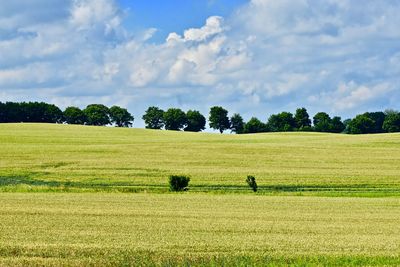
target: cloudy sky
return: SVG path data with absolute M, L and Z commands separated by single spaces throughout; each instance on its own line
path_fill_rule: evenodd
M 232 113 L 239 112 L 247 119 L 254 115 L 265 121 L 270 114 L 282 111 L 294 111 L 298 107 L 306 107 L 311 114 L 323 111 L 346 118 L 365 111 L 384 110 L 388 108 L 400 109 L 400 0 L 192 0 L 22 0 L 0 1 L 0 101 L 46 101 L 64 108 L 71 105 L 83 107 L 90 103 L 117 104 L 128 108 L 135 116 L 135 126 L 142 127 L 141 115 L 148 106 L 155 105 L 163 108 L 176 107 L 199 110 L 207 115 L 210 106 L 222 105 Z

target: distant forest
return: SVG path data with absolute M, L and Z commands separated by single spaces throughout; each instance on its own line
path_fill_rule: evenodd
M 233 133 L 239 134 L 269 132 L 284 132 L 297 131 L 360 134 L 400 132 L 400 112 L 393 110 L 362 113 L 353 118 L 342 121 L 341 117 L 332 117 L 324 112 L 319 112 L 311 119 L 305 108 L 298 108 L 295 113 L 285 112 L 271 115 L 267 121 L 263 122 L 255 117 L 245 122 L 240 114 L 236 113 L 229 117 L 226 109 L 215 105 L 210 110 L 208 121 L 210 127 L 222 133 L 229 130 Z M 119 127 L 133 127 L 134 118 L 127 109 L 117 106 L 108 107 L 101 104 L 91 104 L 82 110 L 77 107 L 68 107 L 63 111 L 55 105 L 42 102 L 0 102 L 0 123 L 11 123 L 26 122 L 72 124 L 91 125 L 101 126 L 112 125 Z M 185 112 L 178 108 L 171 108 L 165 111 L 153 106 L 148 108 L 142 118 L 147 129 L 164 129 L 169 130 L 199 132 L 206 128 L 206 118 L 199 111 L 191 110 Z

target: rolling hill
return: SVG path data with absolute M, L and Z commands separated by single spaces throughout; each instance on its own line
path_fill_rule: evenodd
M 147 130 L 48 124 L 27 124 L 0 124 L 0 191 L 122 191 L 126 192 L 149 191 L 163 192 L 168 190 L 167 177 L 173 174 L 183 174 L 191 176 L 190 191 L 221 192 L 249 192 L 244 179 L 248 175 L 255 175 L 261 193 L 343 195 L 400 195 L 400 134 L 352 135 L 314 133 L 271 133 L 247 135 L 238 135 Z
M 400 223 L 400 134 L 361 135 L 357 136 L 314 133 L 272 133 L 249 135 L 212 134 L 47 124 L 0 124 L 0 266 L 400 266 Z M 191 175 L 190 191 L 181 193 L 168 193 L 167 177 L 173 174 Z M 259 186 L 258 193 L 253 193 L 245 183 L 246 175 L 255 175 Z

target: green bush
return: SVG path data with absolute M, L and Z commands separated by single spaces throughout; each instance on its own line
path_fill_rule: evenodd
M 190 178 L 186 176 L 172 175 L 169 178 L 169 183 L 170 191 L 185 191 L 189 189 L 187 188 L 190 180 Z
M 251 175 L 247 176 L 246 181 L 250 188 L 255 192 L 257 191 L 257 186 L 258 188 L 255 177 L 253 176 L 249 176 Z

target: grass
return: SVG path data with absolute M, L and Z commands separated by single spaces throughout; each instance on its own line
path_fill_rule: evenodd
M 129 266 L 160 265 L 169 266 L 182 265 L 247 266 L 326 265 L 332 266 L 381 265 L 400 266 L 400 198 L 343 198 L 240 195 L 213 195 L 201 193 L 167 194 L 77 193 L 1 193 L 0 198 L 0 265 L 24 266 L 29 265 L 73 265 L 77 266 L 88 265 Z
M 359 135 L 357 136 L 314 133 L 273 133 L 250 135 L 226 135 L 145 130 L 141 129 L 120 129 L 104 127 L 94 127 L 42 124 L 0 124 L 0 191 L 37 191 L 96 192 L 100 191 L 143 192 L 164 192 L 168 190 L 167 177 L 176 173 L 191 176 L 190 191 L 213 192 L 251 193 L 244 181 L 248 174 L 256 176 L 260 194 L 336 196 L 400 196 L 400 134 Z
M 0 124 L 0 266 L 258 266 L 400 266 L 400 134 L 357 135 L 359 136 L 314 133 L 273 133 L 250 135 L 226 135 L 63 125 L 39 124 Z M 170 193 L 168 187 L 168 175 L 187 175 L 191 177 L 189 193 Z M 254 194 L 244 180 L 249 174 L 257 178 L 258 191 Z

